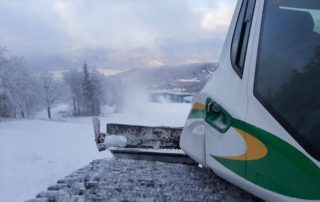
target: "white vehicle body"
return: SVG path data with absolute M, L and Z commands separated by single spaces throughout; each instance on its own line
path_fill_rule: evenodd
M 316 93 L 312 103 L 320 104 L 318 99 L 320 91 L 306 86 L 308 92 L 302 88 L 296 90 L 298 104 L 288 102 L 288 109 L 285 113 L 276 107 L 272 109 L 272 103 L 261 99 L 259 88 L 264 89 L 257 84 L 264 77 L 257 73 L 257 69 L 270 65 L 287 67 L 291 63 L 297 66 L 295 70 L 288 70 L 289 79 L 285 82 L 279 78 L 287 70 L 268 77 L 269 81 L 264 85 L 276 91 L 273 100 L 276 106 L 283 106 L 281 94 L 291 95 L 291 88 L 299 78 L 310 78 L 310 83 L 316 83 L 320 90 L 320 85 L 315 80 L 316 65 L 312 63 L 303 66 L 301 61 L 308 61 L 304 58 L 292 57 L 297 52 L 309 56 L 306 50 L 316 50 L 313 45 L 320 46 L 316 29 L 318 21 L 316 17 L 320 8 L 319 1 L 313 0 L 304 1 L 300 0 L 289 1 L 267 0 L 239 0 L 233 18 L 224 46 L 218 67 L 200 94 L 195 98 L 191 112 L 183 130 L 180 140 L 180 147 L 191 157 L 198 162 L 213 169 L 218 175 L 254 194 L 269 201 L 320 201 L 320 167 L 319 156 L 320 152 L 319 131 L 312 138 L 314 145 L 310 139 L 304 141 L 301 131 L 307 136 L 308 132 L 314 132 L 320 124 L 320 106 L 310 105 L 312 115 L 304 115 L 310 109 L 302 104 L 303 97 L 309 97 L 310 93 Z M 286 27 L 281 27 L 276 19 L 284 21 L 292 27 L 296 24 L 298 28 L 304 29 L 310 21 L 303 24 L 298 20 L 312 19 L 314 23 L 313 31 L 316 37 L 309 42 L 310 37 L 301 37 L 294 40 L 295 44 L 286 45 L 284 49 L 280 48 L 284 44 L 279 43 L 279 49 L 288 51 L 277 53 L 271 57 L 262 55 L 278 44 L 272 39 L 274 32 L 277 37 L 281 38 L 277 31 L 285 32 Z M 286 118 L 296 106 L 297 116 L 286 122 Z M 274 12 L 285 18 L 272 18 Z M 310 60 L 319 61 L 316 53 Z M 292 36 L 288 35 L 288 41 L 295 36 L 294 32 Z M 284 114 L 280 119 L 277 114 Z M 287 40 L 284 36 L 281 42 Z M 301 125 L 296 123 L 301 119 Z M 308 70 L 299 70 L 300 67 Z M 240 40 L 236 38 L 239 33 Z M 266 61 L 271 62 L 265 65 Z

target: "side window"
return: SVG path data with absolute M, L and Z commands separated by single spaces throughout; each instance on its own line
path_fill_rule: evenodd
M 306 0 L 294 0 L 272 1 L 265 1 L 265 8 L 261 31 L 256 69 L 254 89 L 254 95 L 271 114 L 306 151 L 316 159 L 320 160 L 320 87 L 320 35 L 318 25 L 320 22 L 320 1 Z
M 248 43 L 250 34 L 250 30 L 253 16 L 254 12 L 255 0 L 244 0 L 242 4 L 236 25 L 233 38 L 232 40 L 231 51 L 231 59 L 232 65 L 237 74 L 242 78 L 243 70 L 244 67 L 247 48 Z

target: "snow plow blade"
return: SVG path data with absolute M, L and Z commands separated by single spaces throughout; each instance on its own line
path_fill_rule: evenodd
M 192 165 L 197 165 L 197 163 L 188 156 L 180 149 L 179 144 L 180 135 L 183 129 L 179 127 L 166 127 L 162 126 L 156 127 L 132 125 L 111 123 L 106 125 L 106 133 L 100 133 L 100 122 L 98 118 L 94 118 L 93 122 L 95 134 L 95 140 L 99 151 L 103 151 L 107 149 L 112 152 L 115 158 L 124 159 L 122 158 L 140 160 L 159 161 L 171 163 L 178 163 Z
M 175 163 L 191 165 L 198 165 L 198 163 L 185 154 L 182 150 L 156 149 L 158 150 L 150 149 L 132 149 L 128 148 L 120 149 L 122 148 L 118 148 L 116 149 L 109 149 L 117 159 L 127 159 L 140 160 L 153 161 L 157 161 L 171 163 Z
M 157 127 L 144 126 L 121 124 L 111 123 L 107 124 L 106 129 L 106 133 L 100 133 L 100 122 L 98 118 L 94 118 L 93 121 L 95 136 L 95 141 L 100 152 L 108 148 L 118 147 L 123 148 L 131 148 L 154 149 L 180 149 L 179 144 L 180 135 L 182 131 L 182 127 L 175 127 L 177 128 L 161 126 Z

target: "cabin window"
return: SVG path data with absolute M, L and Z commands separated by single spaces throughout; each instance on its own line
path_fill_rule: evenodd
M 320 161 L 320 33 L 320 1 L 314 0 L 265 0 L 264 16 L 261 28 L 254 89 L 254 95 L 274 117 L 309 154 Z
M 243 71 L 244 67 L 247 48 L 248 43 L 250 34 L 250 30 L 254 11 L 255 1 L 256 0 L 244 0 L 241 7 L 236 25 L 233 38 L 232 40 L 231 51 L 231 57 L 232 65 L 237 74 L 242 78 Z

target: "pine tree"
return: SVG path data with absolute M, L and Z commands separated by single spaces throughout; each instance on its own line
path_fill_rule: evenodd
M 100 113 L 100 95 L 99 97 L 100 87 L 101 85 L 99 80 L 89 73 L 87 64 L 85 63 L 84 62 L 83 71 L 84 76 L 82 85 L 83 87 L 84 106 L 85 110 L 85 115 L 99 115 Z

